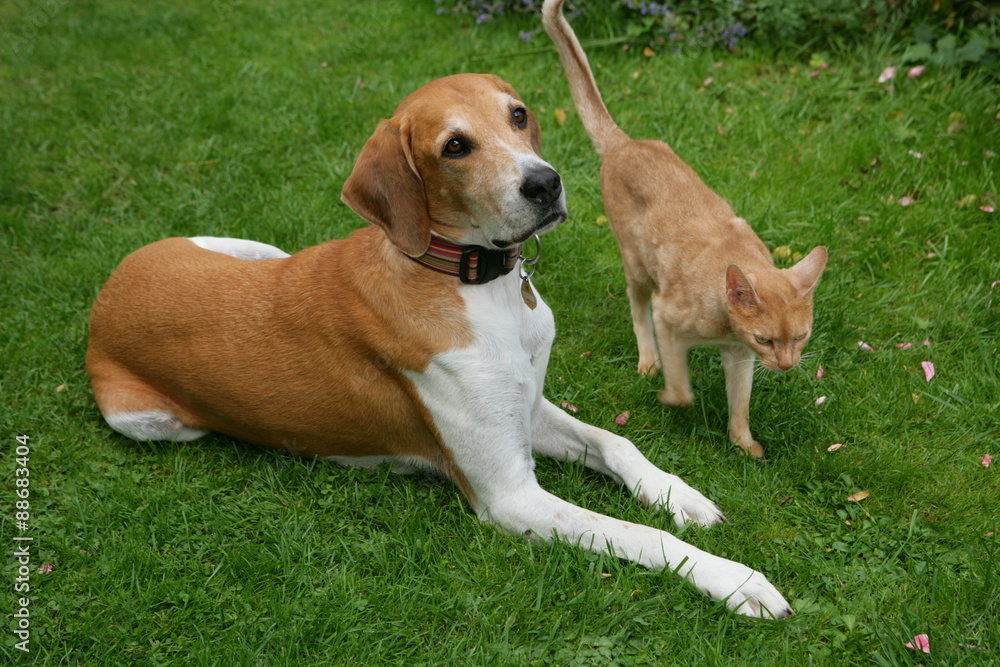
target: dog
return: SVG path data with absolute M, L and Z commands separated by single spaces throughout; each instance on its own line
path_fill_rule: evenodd
M 554 318 L 521 265 L 522 244 L 567 220 L 565 194 L 559 174 L 541 158 L 538 120 L 507 83 L 491 75 L 461 74 L 435 80 L 408 96 L 368 140 L 342 190 L 342 201 L 372 225 L 290 256 L 273 246 L 244 240 L 207 237 L 171 238 L 140 248 L 122 261 L 98 296 L 91 314 L 87 367 L 97 403 L 110 428 L 134 440 L 190 441 L 214 431 L 262 446 L 365 468 L 388 462 L 397 473 L 428 468 L 454 481 L 478 517 L 510 533 L 543 539 L 558 538 L 595 552 L 608 552 L 650 568 L 675 570 L 706 594 L 748 617 L 778 617 L 791 613 L 785 600 L 763 575 L 743 565 L 703 552 L 666 532 L 589 512 L 544 491 L 535 479 L 533 453 L 581 462 L 623 484 L 644 504 L 671 512 L 678 526 L 690 521 L 709 527 L 725 519 L 717 506 L 679 479 L 656 468 L 628 440 L 576 420 L 543 398 L 542 387 L 554 334 Z

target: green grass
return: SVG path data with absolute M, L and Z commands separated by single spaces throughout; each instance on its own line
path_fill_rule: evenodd
M 724 383 L 717 353 L 705 348 L 692 356 L 696 403 L 690 410 L 667 410 L 655 401 L 659 378 L 639 378 L 618 251 L 602 216 L 596 159 L 577 118 L 555 56 L 542 36 L 526 45 L 516 37 L 526 21 L 479 26 L 435 14 L 431 3 L 113 1 L 0 6 L 0 415 L 3 461 L 0 491 L 4 627 L 0 655 L 19 664 L 146 665 L 463 664 L 974 665 L 999 663 L 997 514 L 1000 480 L 981 458 L 1000 455 L 998 337 L 1000 242 L 996 214 L 980 210 L 996 192 L 1000 126 L 996 84 L 933 68 L 888 90 L 875 79 L 893 61 L 884 48 L 833 54 L 818 77 L 800 62 L 755 52 L 647 57 L 613 47 L 590 51 L 607 103 L 632 137 L 664 138 L 754 225 L 766 244 L 801 251 L 826 243 L 832 256 L 817 295 L 816 334 L 797 373 L 758 376 L 750 414 L 756 435 L 769 451 L 764 463 L 738 457 L 726 441 Z M 475 519 L 454 487 L 429 478 L 360 472 L 264 451 L 215 435 L 191 444 L 136 444 L 114 435 L 100 419 L 83 368 L 89 306 L 108 275 L 127 252 L 164 236 L 201 234 L 253 238 L 293 250 L 346 234 L 362 222 L 339 201 L 339 190 L 368 134 L 408 93 L 432 78 L 460 71 L 491 71 L 510 81 L 541 118 L 544 154 L 566 181 L 572 220 L 548 237 L 536 282 L 555 312 L 558 331 L 546 388 L 550 399 L 577 404 L 580 419 L 628 436 L 658 465 L 677 474 L 724 506 L 730 523 L 682 535 L 701 548 L 761 569 L 793 603 L 797 615 L 783 622 L 751 622 L 731 615 L 673 577 L 577 550 L 505 536 Z M 16 434 L 30 435 L 32 652 L 13 648 Z M 539 460 L 542 486 L 587 508 L 677 532 L 668 518 L 639 508 L 620 488 L 578 466 Z M 919 632 L 930 635 L 930 656 L 903 648 Z M 919 362 L 933 361 L 938 375 L 926 383 Z M 593 24 L 584 40 L 612 36 Z M 626 427 L 613 422 L 623 409 L 633 414 Z M 858 504 L 846 498 L 863 489 L 872 495 Z

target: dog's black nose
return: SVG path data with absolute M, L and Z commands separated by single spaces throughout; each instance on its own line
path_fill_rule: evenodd
M 520 188 L 524 197 L 533 202 L 542 205 L 549 205 L 558 198 L 562 191 L 561 179 L 558 173 L 550 167 L 538 167 L 526 173 L 525 178 Z

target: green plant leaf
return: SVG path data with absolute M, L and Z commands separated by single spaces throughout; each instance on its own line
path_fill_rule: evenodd
M 930 43 L 924 42 L 919 42 L 908 47 L 902 58 L 904 62 L 924 62 L 931 59 L 933 51 Z

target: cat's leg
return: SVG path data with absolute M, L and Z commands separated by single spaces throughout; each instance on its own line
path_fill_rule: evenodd
M 630 305 L 634 332 L 636 337 L 639 355 L 638 370 L 639 374 L 653 374 L 659 368 L 660 364 L 657 354 L 651 307 L 652 287 L 648 284 L 628 275 L 627 293 Z
M 666 405 L 686 407 L 693 403 L 693 393 L 691 387 L 688 363 L 688 354 L 692 345 L 688 340 L 678 335 L 665 316 L 668 305 L 662 302 L 664 298 L 661 293 L 653 303 L 653 316 L 656 326 L 656 340 L 666 387 L 658 392 L 658 399 Z
M 729 410 L 729 436 L 731 441 L 741 447 L 744 452 L 756 458 L 763 456 L 763 448 L 751 435 L 749 425 L 749 405 L 752 388 L 755 353 L 750 349 L 742 345 L 721 345 L 720 349 L 725 373 L 727 395 Z

